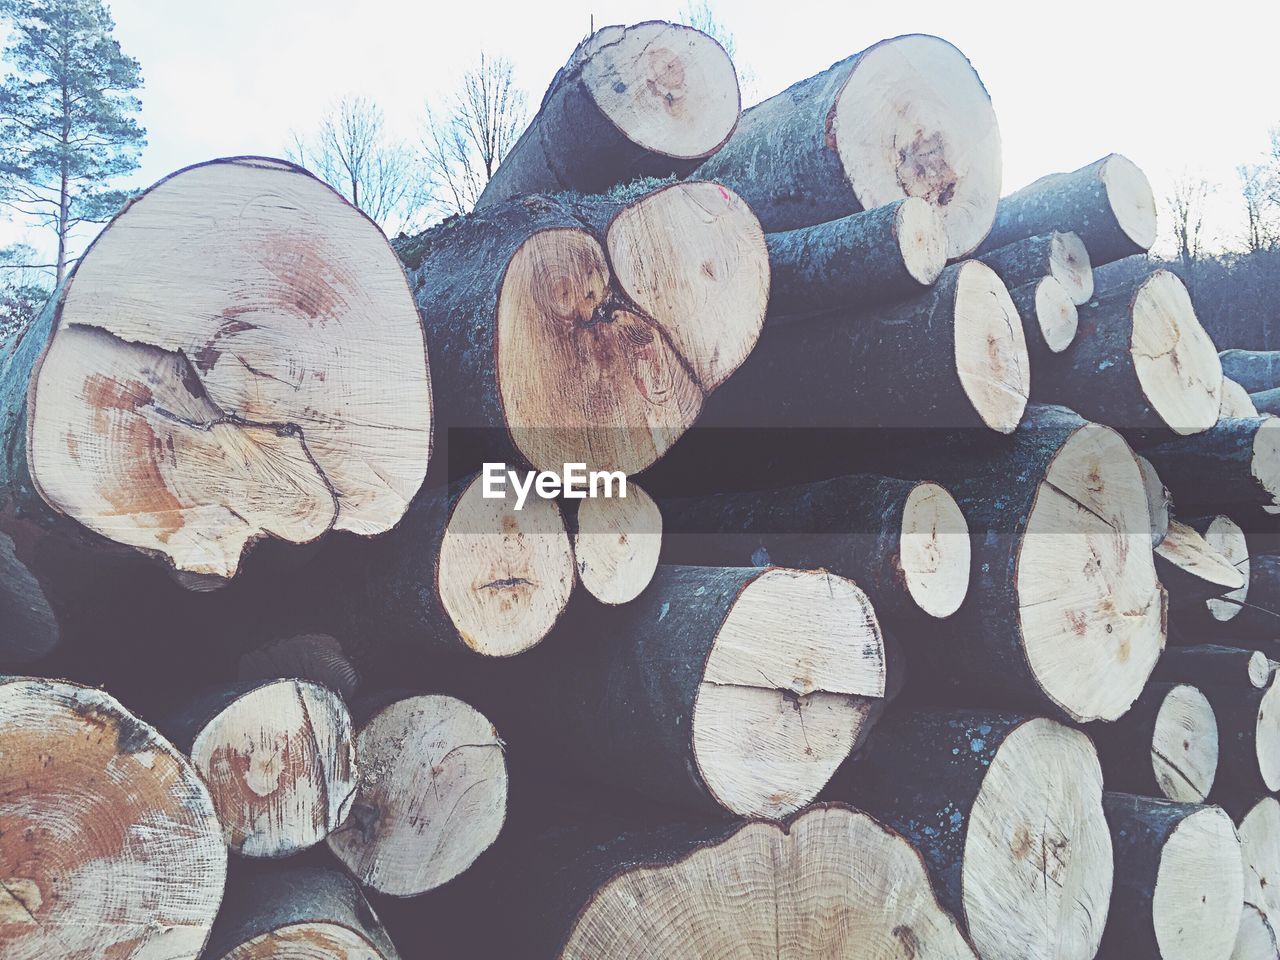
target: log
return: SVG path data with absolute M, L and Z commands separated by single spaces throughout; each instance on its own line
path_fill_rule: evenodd
M 1280 388 L 1280 352 L 1236 349 L 1220 351 L 1219 355 L 1225 376 L 1238 383 L 1251 394 Z
M 475 205 L 480 210 L 521 195 L 562 192 L 601 193 L 615 185 L 638 178 L 688 174 L 726 142 L 738 122 L 740 99 L 736 73 L 730 57 L 715 39 L 688 26 L 654 20 L 627 26 L 615 25 L 602 28 L 583 40 L 553 79 L 535 116 L 494 172 Z
M 1260 910 L 1249 904 L 1244 904 L 1236 942 L 1229 960 L 1274 960 L 1280 953 L 1276 936 L 1269 921 Z
M 1242 586 L 1226 594 L 1220 599 L 1211 600 L 1205 605 L 1213 626 L 1233 620 L 1238 614 L 1247 598 L 1250 578 L 1250 561 L 1249 546 L 1243 530 L 1236 522 L 1223 514 L 1191 521 L 1192 526 L 1201 531 L 1207 544 L 1221 554 L 1242 576 L 1245 582 Z
M 1210 799 L 1231 809 L 1238 809 L 1242 801 L 1251 803 L 1262 795 L 1280 790 L 1280 685 L 1272 681 L 1264 689 L 1233 687 L 1218 687 L 1205 683 L 1200 688 L 1213 707 L 1219 730 L 1219 758 L 1218 773 Z
M 987 960 L 1092 960 L 1105 926 L 1112 885 L 1112 846 L 1101 803 L 1102 773 L 1088 736 L 1048 719 L 974 711 L 918 711 L 887 715 L 858 757 L 842 771 L 830 794 L 854 804 L 903 834 L 922 854 L 942 906 L 955 916 L 979 956 Z
M 1248 395 L 1258 415 L 1268 415 L 1275 416 L 1280 415 L 1280 387 L 1253 392 Z
M 315 958 L 319 960 L 399 960 L 400 955 L 357 885 L 341 871 L 329 865 L 307 865 L 293 861 L 279 864 L 259 863 L 237 866 L 230 875 L 226 898 L 203 956 L 210 960 L 262 960 L 266 958 Z
M 1010 295 L 1022 321 L 1029 353 L 1033 364 L 1050 354 L 1060 353 L 1066 350 L 1075 339 L 1078 328 L 1078 309 L 1059 281 L 1047 275 L 1032 283 L 1010 290 Z
M 373 713 L 360 727 L 355 741 L 360 770 L 355 796 L 347 822 L 328 836 L 328 847 L 362 885 L 394 897 L 415 896 L 437 888 L 465 871 L 495 841 L 506 819 L 508 780 L 504 745 L 492 724 L 470 705 L 448 696 L 422 695 L 395 700 Z
M 1191 684 L 1199 683 L 1238 689 L 1264 689 L 1271 680 L 1272 668 L 1267 656 L 1259 650 L 1211 644 L 1200 644 L 1188 646 L 1171 646 L 1161 656 L 1152 675 L 1154 681 Z
M 486 956 L 517 956 L 534 960 L 592 960 L 629 957 L 760 957 L 787 954 L 820 960 L 856 957 L 880 960 L 909 956 L 922 960 L 977 960 L 952 918 L 940 907 L 918 854 L 900 835 L 863 813 L 840 804 L 818 804 L 784 824 L 761 822 L 674 824 L 617 833 L 604 824 L 580 823 L 545 832 L 511 855 L 491 896 L 504 904 L 510 921 L 486 926 L 494 938 Z
M 1221 632 L 1229 631 L 1235 637 L 1266 644 L 1268 650 L 1274 649 L 1280 638 L 1280 558 L 1272 555 L 1250 556 L 1248 568 L 1249 580 L 1247 597 L 1243 600 L 1237 600 L 1238 612 Z
M 1240 848 L 1233 823 L 1221 808 L 1158 800 L 1111 791 L 1103 794 L 1103 805 L 1111 832 L 1115 871 L 1108 922 L 1101 945 L 1101 957 L 1149 957 L 1164 960 L 1230 960 L 1241 918 L 1244 880 Z
M 712 182 L 685 182 L 608 197 L 531 197 L 491 206 L 469 216 L 451 219 L 402 245 L 430 348 L 440 360 L 435 369 L 440 441 L 453 478 L 490 461 L 560 471 L 565 463 L 585 463 L 589 469 L 636 473 L 656 461 L 697 417 L 705 398 L 733 372 L 753 349 L 764 319 L 770 282 L 765 240 L 753 212 L 737 195 Z
M 344 700 L 350 700 L 355 694 L 360 682 L 358 671 L 347 655 L 340 642 L 331 636 L 323 634 L 302 634 L 274 640 L 242 654 L 239 660 L 237 677 L 240 682 L 296 678 L 325 686 L 337 693 Z
M 1085 245 L 1076 233 L 1055 231 L 1031 236 L 991 250 L 976 257 L 993 269 L 1010 289 L 1033 284 L 1046 277 L 1051 277 L 1059 282 L 1074 305 L 1083 305 L 1091 299 L 1094 288 L 1092 265 Z
M 842 309 L 851 304 L 864 308 L 917 295 L 934 283 L 946 264 L 946 231 L 937 209 L 919 197 L 907 197 L 867 211 L 800 228 L 766 234 L 772 279 L 768 320 Z
M 0 349 L 0 615 L 17 629 L 0 639 L 0 658 L 28 663 L 52 651 L 73 629 L 82 608 L 90 625 L 102 618 L 87 603 L 107 570 L 138 548 L 200 586 L 234 577 L 248 546 L 265 537 L 300 544 L 335 529 L 371 536 L 394 526 L 424 479 L 431 444 L 432 406 L 425 345 L 401 266 L 381 233 L 368 219 L 317 178 L 283 161 L 237 157 L 186 167 L 137 196 L 107 225 L 35 323 Z
M 324 571 L 302 582 L 303 601 L 329 593 L 338 628 L 365 657 L 356 662 L 369 671 L 386 664 L 390 653 L 405 654 L 469 652 L 491 657 L 515 656 L 542 641 L 567 605 L 575 580 L 572 546 L 556 501 L 531 495 L 521 510 L 515 509 L 516 498 L 509 488 L 504 499 L 485 498 L 483 476 L 461 480 L 442 491 L 428 491 L 415 502 L 399 527 L 376 544 L 349 543 L 325 559 Z
M 1087 418 L 1121 429 L 1147 429 L 1165 437 L 1203 432 L 1217 423 L 1221 399 L 1221 373 L 1214 347 L 1197 318 L 1183 281 L 1169 271 L 1157 270 L 1136 281 L 1100 286 L 1089 303 L 1079 308 L 1079 330 L 1072 345 L 1054 361 L 1040 366 L 1035 386 L 1038 398 L 1072 407 Z
M 1222 397 L 1219 415 L 1219 419 L 1231 419 L 1254 418 L 1259 417 L 1259 412 L 1255 406 L 1250 395 L 1240 384 L 1228 377 L 1224 376 L 1223 381 Z
M 909 35 L 881 41 L 745 111 L 728 143 L 697 170 L 698 176 L 723 182 L 745 197 L 770 232 L 812 225 L 881 206 L 904 196 L 920 196 L 938 208 L 946 229 L 948 260 L 964 258 L 980 244 L 990 228 L 1000 190 L 1001 146 L 998 125 L 986 90 L 966 57 L 947 41 L 929 35 Z
M 981 262 L 969 261 L 947 268 L 930 291 L 891 306 L 867 312 L 847 312 L 767 330 L 753 354 L 707 404 L 700 426 L 710 428 L 977 427 L 1010 434 L 1022 418 L 1030 383 L 1026 343 L 1018 313 L 999 278 Z
M 1113 790 L 1188 803 L 1203 803 L 1212 789 L 1219 763 L 1219 735 L 1215 713 L 1207 698 L 1197 687 L 1187 683 L 1151 682 L 1125 715 L 1112 723 L 1091 724 L 1088 728 L 1096 746 L 1107 786 Z M 1245 687 L 1237 681 L 1236 689 Z
M 1207 430 L 1194 436 L 1182 437 L 1143 450 L 1171 492 L 1180 509 L 1187 513 L 1204 512 L 1229 515 L 1239 523 L 1270 515 L 1280 504 L 1280 420 L 1269 418 L 1221 420 Z
M 229 848 L 243 857 L 274 859 L 291 856 L 321 842 L 346 820 L 355 794 L 357 776 L 351 718 L 341 698 L 327 687 L 293 678 L 207 689 L 192 695 L 160 725 L 177 747 L 187 754 L 209 790 Z
M 1047 175 L 999 201 L 992 228 L 978 251 L 980 255 L 1023 239 L 1056 231 L 1073 231 L 1083 241 L 1094 268 L 1150 249 L 1156 238 L 1156 202 L 1149 182 L 1141 170 L 1121 154 L 1111 154 L 1077 170 Z
M 1237 826 L 1244 869 L 1244 903 L 1259 910 L 1271 925 L 1280 914 L 1280 804 L 1275 797 L 1263 797 L 1250 807 L 1240 819 Z
M 1152 464 L 1146 457 L 1140 455 L 1136 457 L 1147 492 L 1149 513 L 1152 532 L 1152 548 L 1159 546 L 1167 535 L 1170 523 L 1170 495 Z
M 872 728 L 886 689 L 885 651 L 880 629 L 867 597 L 853 582 L 829 573 L 785 569 L 663 566 L 643 595 L 624 607 L 574 604 L 552 642 L 519 665 L 532 671 L 520 688 L 529 692 L 510 735 L 513 751 L 542 769 L 559 770 L 711 816 L 786 817 L 814 799 L 838 766 Z
M 1118 719 L 1139 695 L 1165 642 L 1165 594 L 1156 577 L 1150 546 L 1147 494 L 1135 456 L 1120 435 L 1106 426 L 1088 423 L 1064 408 L 1032 405 L 1021 430 L 996 444 L 976 445 L 970 430 L 939 438 L 927 450 L 938 480 L 953 494 L 967 521 L 972 539 L 974 573 L 966 601 L 948 623 L 948 630 L 933 637 L 902 634 L 912 658 L 929 663 L 927 695 L 947 702 L 1019 707 L 1075 722 Z M 1086 571 L 1088 576 L 1064 576 L 1064 571 Z
M 824 569 L 856 581 L 868 596 L 878 616 L 892 620 L 949 617 L 961 606 L 969 586 L 971 550 L 964 514 L 944 487 L 932 482 L 917 482 L 870 475 L 854 475 L 767 491 L 664 500 L 662 506 L 667 525 L 663 559 L 673 563 L 737 566 L 776 564 L 801 569 Z
M 5 960 L 90 960 L 149 956 L 193 960 L 201 953 L 221 901 L 227 866 L 227 851 L 209 794 L 189 762 L 170 744 L 104 692 L 61 681 L 15 677 L 0 679 L 0 929 Z
M 1247 589 L 1248 576 L 1236 567 L 1231 560 L 1212 546 L 1191 526 L 1171 520 L 1166 538 L 1154 550 L 1157 573 L 1169 596 L 1170 607 L 1176 612 L 1185 612 L 1192 617 L 1201 613 L 1207 616 L 1208 604 L 1225 602 L 1214 598 L 1223 598 Z
M 603 603 L 616 605 L 633 601 L 650 583 L 657 568 L 663 542 L 663 517 L 657 504 L 637 484 L 628 482 L 625 498 L 589 498 L 581 501 L 578 508 L 573 543 L 573 553 L 579 579 L 590 594 Z

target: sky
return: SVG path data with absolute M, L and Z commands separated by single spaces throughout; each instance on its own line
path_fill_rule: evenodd
M 1155 5 L 1127 0 L 1074 0 L 1058 5 L 923 0 L 836 4 L 826 0 L 713 0 L 716 15 L 734 35 L 739 62 L 753 74 L 755 99 L 762 99 L 885 37 L 914 32 L 934 32 L 966 52 L 992 95 L 1003 136 L 1005 193 L 1049 172 L 1076 168 L 1114 150 L 1126 154 L 1147 172 L 1159 198 L 1184 173 L 1204 176 L 1217 185 L 1205 226 L 1213 246 L 1237 246 L 1244 222 L 1235 168 L 1266 150 L 1268 129 L 1280 123 L 1280 3 L 1219 0 L 1211 5 Z M 109 0 L 123 49 L 140 61 L 145 79 L 142 117 L 149 139 L 135 183 L 141 187 L 182 166 L 219 156 L 247 153 L 281 155 L 292 131 L 307 132 L 342 95 L 363 93 L 381 105 L 392 130 L 416 140 L 427 98 L 446 96 L 481 50 L 510 57 L 533 106 L 577 43 L 593 26 L 656 18 L 679 19 L 684 3 L 626 0 L 454 3 L 330 0 Z M 10 242 L 24 232 L 15 224 L 0 224 L 0 242 Z

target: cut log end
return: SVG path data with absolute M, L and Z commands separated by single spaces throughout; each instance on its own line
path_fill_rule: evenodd
M 1007 434 L 1015 430 L 1026 408 L 1030 387 L 1030 373 L 1026 339 L 1016 307 L 1002 281 L 990 268 L 978 261 L 969 261 L 959 265 L 955 288 L 954 318 L 954 351 L 956 367 L 963 390 L 984 423 L 993 430 Z
M 92 960 L 108 957 L 196 957 L 202 950 L 222 898 L 228 854 L 208 792 L 189 763 L 169 743 L 101 691 L 57 681 L 16 678 L 0 682 L 0 932 L 5 956 Z
M 1205 531 L 1204 540 L 1242 575 L 1243 585 L 1225 594 L 1222 600 L 1214 599 L 1207 601 L 1209 612 L 1216 621 L 1223 622 L 1229 621 L 1237 615 L 1247 598 L 1250 570 L 1248 545 L 1243 531 L 1237 523 L 1225 516 L 1215 516 Z M 1251 673 L 1253 665 L 1251 660 Z
M 1263 782 L 1269 791 L 1274 792 L 1280 790 L 1280 683 L 1273 681 L 1263 696 L 1259 705 L 1256 726 L 1255 746 L 1259 768 Z
M 1174 520 L 1170 522 L 1166 538 L 1155 549 L 1155 554 L 1172 565 L 1175 569 L 1192 577 L 1197 584 L 1213 595 L 1218 596 L 1227 595 L 1228 591 L 1237 592 L 1247 588 L 1247 576 L 1192 527 Z M 1221 601 L 1204 601 L 1210 604 Z
M 1076 233 L 1055 231 L 1052 236 L 1050 256 L 1050 275 L 1060 282 L 1073 303 L 1078 306 L 1086 303 L 1093 297 L 1094 279 L 1091 258 L 1083 241 Z
M 564 463 L 586 463 L 589 468 L 638 472 L 656 461 L 696 419 L 705 397 L 741 364 L 755 344 L 763 324 L 769 285 L 768 254 L 758 220 L 738 195 L 712 182 L 684 182 L 650 193 L 620 212 L 609 227 L 605 250 L 588 232 L 561 228 L 533 234 L 517 251 L 506 268 L 497 310 L 499 390 L 513 441 L 529 462 L 540 469 L 561 469 Z
M 862 54 L 846 81 L 829 124 L 847 178 L 861 207 L 869 210 L 904 196 L 921 196 L 937 208 L 946 226 L 948 259 L 960 259 L 973 251 L 985 238 L 994 220 L 1001 187 L 1000 131 L 988 94 L 965 56 L 947 41 L 927 35 L 911 35 L 881 42 Z
M 124 208 L 91 246 L 60 295 L 53 337 L 33 379 L 29 407 L 30 472 L 48 503 L 105 537 L 160 555 L 180 572 L 228 578 L 234 575 L 245 547 L 265 535 L 301 544 L 337 528 L 371 536 L 395 525 L 424 479 L 431 443 L 431 392 L 423 333 L 401 266 L 377 226 L 317 178 L 282 162 L 240 158 L 193 166 L 160 182 Z
M 211 957 L 210 960 L 396 960 L 383 952 L 363 934 L 341 924 L 332 922 L 301 922 L 283 927 L 255 937 L 235 947 L 221 957 Z
M 1153 730 L 1150 757 L 1156 783 L 1165 797 L 1175 801 L 1187 803 L 1203 803 L 1213 786 L 1219 758 L 1219 734 L 1215 714 L 1207 698 L 1196 687 L 1184 684 L 1173 687 L 1166 695 L 1157 712 Z
M 937 902 L 919 855 L 906 841 L 865 814 L 839 806 L 820 806 L 801 815 L 790 825 L 750 822 L 721 842 L 699 848 L 673 863 L 640 864 L 621 870 L 596 891 L 578 917 L 559 956 L 563 960 L 640 960 L 647 957 L 714 957 L 775 955 L 781 942 L 796 955 L 817 960 L 835 960 L 855 955 L 873 960 L 908 957 L 918 960 L 973 960 L 974 955 L 954 923 Z M 885 895 L 868 895 L 868 891 L 891 891 Z
M 962 901 L 970 938 L 980 956 L 990 960 L 1088 960 L 1096 954 L 1106 921 L 1112 884 L 1112 844 L 1102 805 L 1102 773 L 1090 740 L 1082 733 L 1040 717 L 1026 722 L 1007 736 L 992 760 L 972 807 L 965 838 L 962 871 Z
M 869 729 L 885 689 L 884 647 L 879 627 L 867 597 L 852 581 L 822 572 L 775 569 L 766 570 L 744 587 L 719 628 L 706 662 L 692 716 L 693 754 L 700 777 L 720 805 L 736 815 L 779 818 L 793 813 L 814 798 Z
M 926 200 L 912 196 L 898 206 L 895 215 L 894 229 L 900 251 L 901 260 L 909 275 L 924 287 L 935 282 L 947 263 L 947 235 L 945 223 L 937 208 Z
M 1089 423 L 1075 431 L 1056 454 L 1039 486 L 1020 549 L 1016 581 L 1023 643 L 1030 669 L 1047 696 L 1075 721 L 1114 720 L 1124 714 L 1141 691 L 1164 645 L 1165 600 L 1151 556 L 1147 492 L 1134 454 L 1114 429 Z M 1063 583 L 1063 570 L 1088 570 L 1090 575 L 1074 578 L 1068 590 Z
M 1243 386 L 1230 378 L 1223 376 L 1222 392 L 1219 415 L 1220 419 L 1252 419 L 1259 417 L 1259 412 L 1254 404 L 1253 399 Z
M 651 21 L 627 27 L 613 27 L 600 30 L 576 52 L 570 65 L 582 63 L 582 80 L 600 110 L 629 141 L 654 154 L 680 160 L 698 160 L 711 155 L 727 141 L 737 123 L 741 106 L 735 68 L 727 52 L 711 37 L 691 27 L 658 21 Z
M 1245 876 L 1244 902 L 1254 906 L 1269 918 L 1280 916 L 1280 802 L 1273 797 L 1264 797 L 1251 807 L 1240 821 L 1237 829 Z
M 1240 911 L 1242 879 L 1240 847 L 1231 819 L 1219 807 L 1209 807 L 1191 813 L 1176 826 L 1161 850 L 1152 899 L 1152 920 L 1162 960 L 1228 960 L 1238 932 L 1235 923 L 1223 919 L 1236 917 Z
M 338 694 L 323 686 L 295 680 L 279 680 L 261 685 L 234 700 L 200 729 L 191 749 L 192 762 L 208 786 L 230 848 L 246 857 L 278 858 L 288 856 L 318 844 L 347 818 L 356 785 L 351 719 Z
M 440 601 L 466 647 L 486 656 L 513 656 L 537 644 L 547 635 L 567 604 L 575 579 L 571 544 L 559 508 L 554 500 L 532 497 L 517 511 L 512 500 L 483 497 L 483 477 L 475 478 L 456 502 L 443 537 L 436 573 Z
M 1104 161 L 1100 172 L 1106 191 L 1109 203 L 1119 227 L 1136 246 L 1143 250 L 1149 250 L 1156 240 L 1157 232 L 1157 207 L 1150 183 L 1145 174 L 1130 160 L 1119 154 L 1112 154 Z
M 1246 903 L 1243 908 L 1241 919 L 1230 960 L 1274 960 L 1280 953 L 1280 948 L 1270 922 L 1256 906 Z
M 1044 277 L 1036 284 L 1034 300 L 1035 318 L 1042 339 L 1051 352 L 1060 353 L 1067 349 L 1075 339 L 1078 327 L 1078 309 L 1060 282 L 1055 277 Z
M 1270 498 L 1270 503 L 1263 506 L 1264 512 L 1276 513 L 1276 506 L 1280 504 L 1280 418 L 1267 416 L 1262 418 L 1262 422 L 1255 433 L 1252 450 L 1251 473 L 1263 490 Z
M 357 734 L 357 754 L 360 762 L 359 783 L 349 819 L 327 839 L 331 850 L 363 885 L 392 896 L 416 896 L 444 884 L 467 869 L 496 839 L 506 818 L 507 772 L 503 745 L 491 723 L 470 706 L 452 697 L 414 696 L 393 703 L 375 714 Z
M 1132 309 L 1133 332 L 1130 348 L 1139 383 L 1153 410 L 1176 434 L 1187 435 L 1207 430 L 1217 422 L 1221 403 L 1222 371 L 1215 347 L 1198 320 L 1186 287 L 1177 276 L 1165 270 L 1157 270 L 1144 280 L 1135 291 Z
M 1167 535 L 1170 523 L 1170 495 L 1152 464 L 1144 456 L 1136 456 L 1147 495 L 1148 509 L 1153 547 L 1159 546 Z
M 946 489 L 935 483 L 923 482 L 912 489 L 904 505 L 899 556 L 904 580 L 909 594 L 922 611 L 935 618 L 945 618 L 957 611 L 968 593 L 971 561 L 971 545 L 967 522 L 956 501 Z
M 628 483 L 626 498 L 592 498 L 584 500 L 579 507 L 574 545 L 574 557 L 583 586 L 599 601 L 612 605 L 627 603 L 634 599 L 648 586 L 658 565 L 662 542 L 662 516 L 656 503 L 636 483 Z

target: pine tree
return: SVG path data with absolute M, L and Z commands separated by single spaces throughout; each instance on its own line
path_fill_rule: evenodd
M 126 199 L 127 193 L 106 188 L 106 184 L 135 170 L 146 134 L 135 118 L 141 105 L 134 93 L 143 85 L 139 62 L 124 54 L 112 34 L 115 24 L 102 0 L 0 0 L 0 15 L 10 22 L 10 41 L 4 56 L 10 70 L 0 83 L 0 204 L 53 230 L 56 236 L 55 281 L 61 282 L 72 259 L 68 247 L 79 224 L 106 222 Z

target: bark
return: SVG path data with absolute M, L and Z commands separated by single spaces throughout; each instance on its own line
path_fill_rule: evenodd
M 919 622 L 924 611 L 913 595 L 903 559 L 903 533 L 910 496 L 921 487 L 934 487 L 941 497 L 947 493 L 934 485 L 870 475 L 852 475 L 819 482 L 760 492 L 662 500 L 661 507 L 665 521 L 664 560 L 675 563 L 738 566 L 776 564 L 801 569 L 824 569 L 855 580 L 868 595 L 879 617 Z M 946 598 L 933 616 L 949 616 L 963 599 L 968 581 L 968 539 L 957 509 L 958 526 L 944 531 L 943 541 L 962 540 L 963 569 L 956 573 L 961 585 Z M 954 556 L 951 550 L 939 550 L 950 562 Z
M 484 209 L 516 196 L 569 190 L 599 194 L 613 186 L 643 177 L 685 176 L 724 144 L 736 124 L 740 102 L 735 72 L 727 54 L 715 41 L 691 27 L 659 21 L 649 21 L 626 27 L 609 25 L 584 40 L 552 80 L 536 115 L 494 173 L 477 202 L 476 209 Z M 628 133 L 628 122 L 643 122 L 655 105 L 669 125 Z M 693 150 L 678 128 L 696 125 L 702 128 Z M 638 93 L 634 103 L 606 102 L 629 87 Z
M 1249 567 L 1249 586 L 1247 595 L 1240 605 L 1239 612 L 1229 621 L 1219 626 L 1218 633 L 1266 644 L 1268 649 L 1276 650 L 1276 642 L 1280 637 L 1280 557 L 1272 555 L 1250 556 Z
M 335 960 L 399 960 L 400 955 L 356 883 L 339 870 L 329 865 L 292 862 L 279 864 L 237 864 L 229 878 L 227 894 L 204 955 L 209 960 L 254 960 L 258 957 L 284 955 L 321 956 Z
M 861 309 L 920 294 L 936 280 L 945 263 L 945 239 L 940 221 L 926 202 L 911 196 L 868 211 L 809 226 L 766 235 L 772 279 L 769 309 L 769 319 L 839 310 L 851 304 Z
M 1094 266 L 1100 266 L 1149 249 L 1155 238 L 1155 203 L 1145 177 L 1125 158 L 1116 153 L 1074 171 L 1048 175 L 1000 200 L 992 228 L 979 250 L 980 255 L 1023 239 L 1057 230 L 1074 232 L 1083 240 Z M 1108 168 L 1130 171 L 1136 175 L 1130 185 L 1118 184 L 1114 190 L 1107 188 Z M 1142 208 L 1130 223 L 1124 220 L 1123 205 L 1136 199 Z
M 1224 375 L 1237 382 L 1250 394 L 1267 392 L 1280 387 L 1280 352 L 1237 349 L 1222 350 L 1219 355 Z
M 1076 305 L 1088 303 L 1093 291 L 1092 266 L 1086 250 L 1076 233 L 1054 231 L 1017 240 L 1007 245 L 989 250 L 976 257 L 993 269 L 1011 290 L 1034 283 L 1044 277 L 1053 277 L 1058 280 Z
M 1199 683 L 1242 690 L 1263 688 L 1269 683 L 1272 671 L 1267 656 L 1259 650 L 1206 643 L 1170 647 L 1162 655 L 1153 673 L 1153 680 L 1169 683 Z
M 833 220 L 910 195 L 921 196 L 936 206 L 949 227 L 948 258 L 962 258 L 980 243 L 989 226 L 999 187 L 999 136 L 988 95 L 962 54 L 939 38 L 917 35 L 888 39 L 850 57 L 745 111 L 730 141 L 696 171 L 698 176 L 722 181 L 743 195 L 769 231 L 784 231 Z M 932 116 L 916 109 L 918 97 L 935 105 Z
M 1263 415 L 1280 416 L 1280 386 L 1250 393 L 1250 398 L 1259 414 Z
M 1280 760 L 1274 722 L 1265 722 L 1268 714 L 1280 709 L 1280 688 L 1271 683 L 1264 689 L 1212 685 L 1203 682 L 1200 688 L 1214 709 L 1219 731 L 1219 764 L 1210 800 L 1234 811 L 1280 788 Z
M 1280 472 L 1267 454 L 1257 455 L 1270 446 L 1270 420 L 1261 419 L 1223 420 L 1205 432 L 1172 440 L 1142 450 L 1170 491 L 1180 511 L 1187 513 L 1220 513 L 1230 516 L 1248 532 L 1271 514 L 1269 509 L 1280 503 Z
M 1154 800 L 1125 793 L 1106 792 L 1102 800 L 1111 831 L 1115 862 L 1115 876 L 1108 923 L 1099 954 L 1103 958 L 1189 956 L 1213 960 L 1229 960 L 1242 906 L 1243 870 L 1229 817 L 1219 808 Z M 1158 906 L 1157 896 L 1165 898 Z

